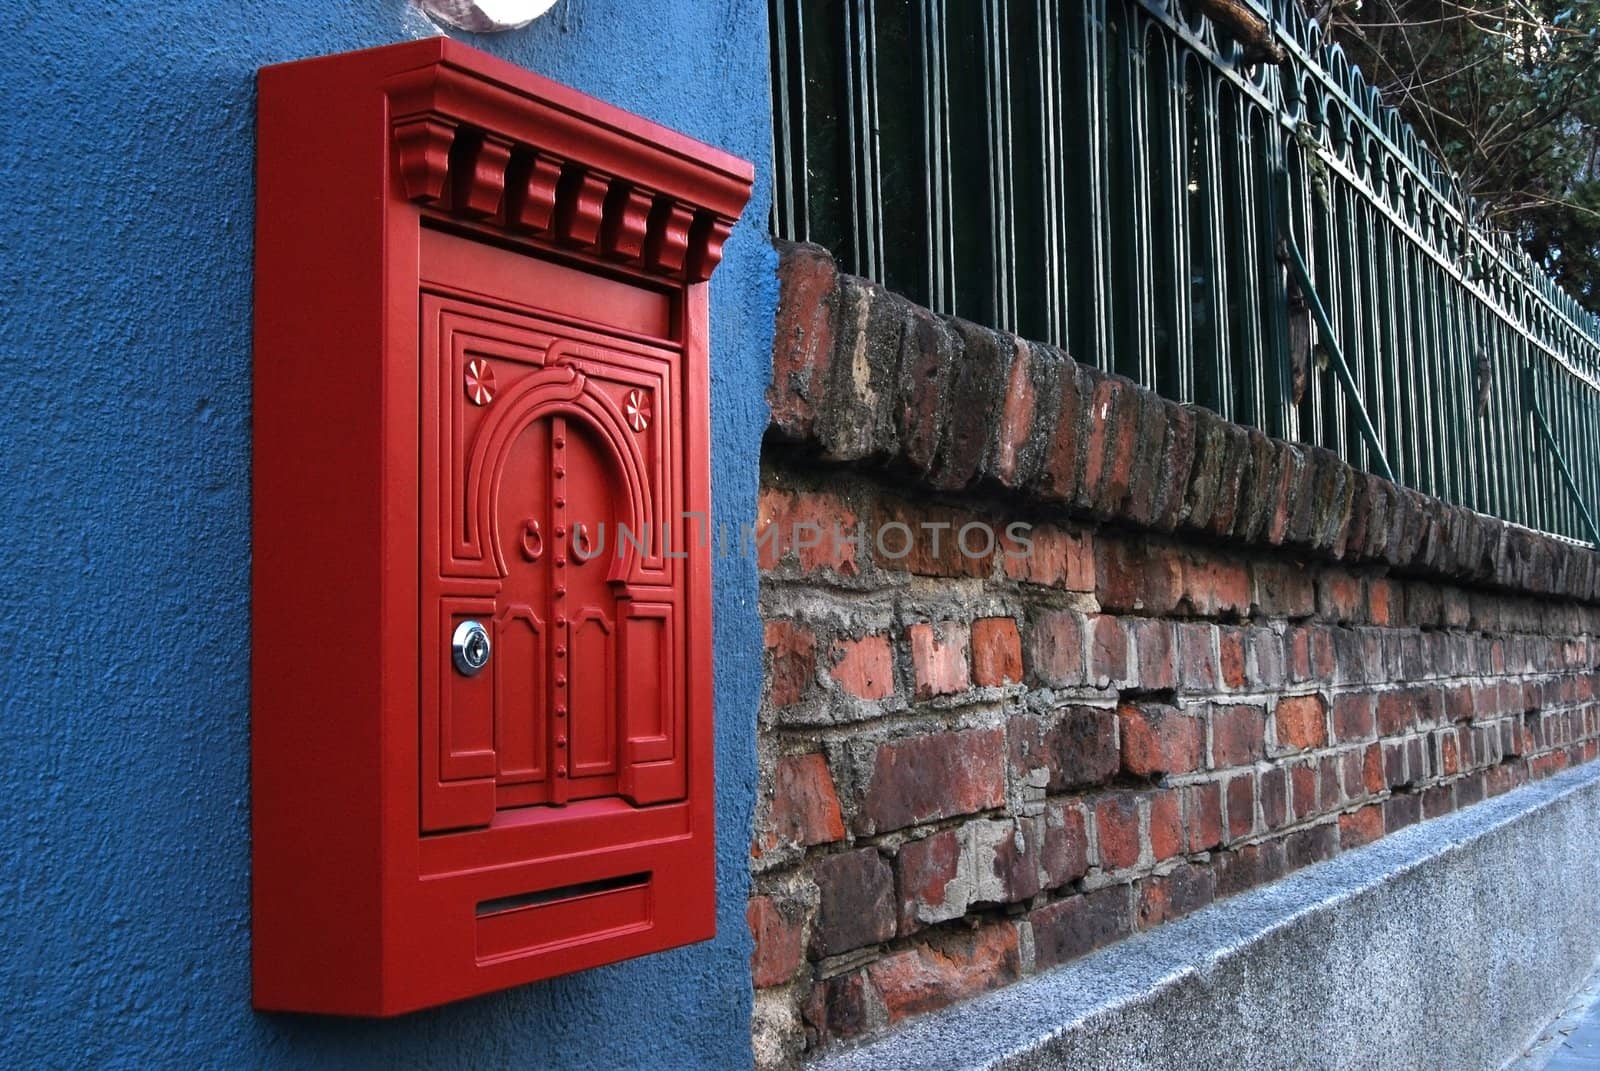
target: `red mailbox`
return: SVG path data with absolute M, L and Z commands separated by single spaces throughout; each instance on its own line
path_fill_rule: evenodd
M 742 161 L 444 38 L 266 68 L 260 73 L 257 207 L 252 709 L 254 1000 L 263 1009 L 366 1015 L 394 1014 L 711 937 L 714 917 L 708 430 L 707 280 L 749 192 L 752 170 Z

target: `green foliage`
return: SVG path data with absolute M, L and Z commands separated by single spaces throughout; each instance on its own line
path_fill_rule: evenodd
M 1483 0 L 1479 3 L 1457 3 L 1452 0 L 1327 0 L 1310 0 L 1311 12 L 1428 141 L 1478 204 L 1479 222 L 1506 230 L 1570 292 L 1591 308 L 1600 309 L 1600 3 L 1595 0 Z

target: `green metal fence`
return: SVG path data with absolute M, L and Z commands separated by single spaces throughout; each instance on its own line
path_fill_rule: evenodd
M 1428 149 L 1291 0 L 1272 0 L 1275 32 L 1289 56 L 1284 66 L 1244 64 L 1240 47 L 1175 0 L 771 0 L 776 234 L 829 247 L 846 270 L 872 278 L 927 306 L 1046 342 L 1159 390 L 1284 437 L 1327 446 L 1356 464 L 1457 503 L 1556 535 L 1594 541 L 1586 506 L 1600 501 L 1600 324 L 1501 235 L 1474 228 L 1459 188 Z M 1291 268 L 1298 256 L 1307 268 L 1309 293 Z

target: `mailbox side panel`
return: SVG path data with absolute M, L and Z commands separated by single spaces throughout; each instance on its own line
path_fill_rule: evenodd
M 262 70 L 259 80 L 253 440 L 252 683 L 252 890 L 254 1003 L 261 1008 L 362 1014 L 381 1008 L 384 845 L 382 724 L 386 692 L 385 587 L 396 570 L 383 520 L 396 505 L 385 486 L 385 207 L 381 184 L 348 177 L 381 173 L 388 146 L 378 60 L 358 56 Z

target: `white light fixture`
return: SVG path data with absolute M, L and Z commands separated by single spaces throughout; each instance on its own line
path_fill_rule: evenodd
M 474 32 L 495 32 L 519 28 L 526 25 L 553 7 L 557 0 L 419 0 L 420 6 L 431 16 L 452 26 Z

